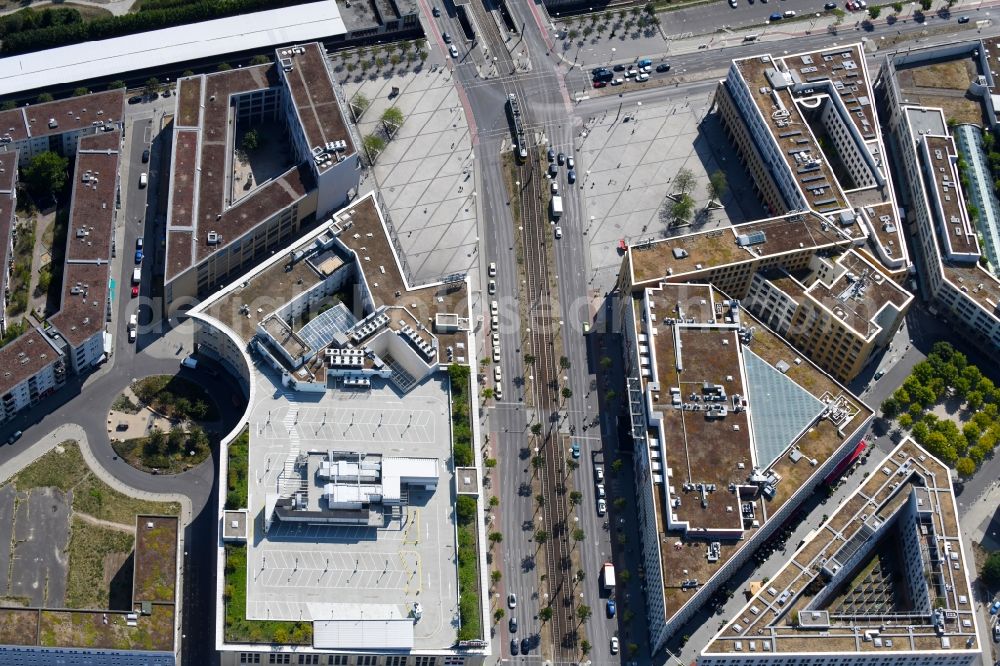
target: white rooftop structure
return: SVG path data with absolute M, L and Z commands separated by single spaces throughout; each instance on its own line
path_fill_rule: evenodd
M 401 619 L 367 619 L 315 621 L 313 625 L 314 646 L 318 648 L 362 650 L 371 648 L 386 649 L 409 650 L 414 647 L 414 621 L 408 617 Z
M 346 28 L 335 0 L 324 1 L 189 24 L 104 40 L 87 42 L 0 59 L 0 95 L 4 95 L 91 79 L 117 76 L 129 72 L 288 43 L 312 41 L 346 33 Z

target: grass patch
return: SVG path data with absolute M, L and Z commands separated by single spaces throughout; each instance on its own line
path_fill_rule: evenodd
M 215 402 L 204 388 L 193 382 L 175 375 L 155 375 L 139 380 L 133 384 L 132 389 L 141 404 L 150 406 L 154 410 L 171 418 L 196 421 L 213 421 L 219 419 L 219 411 Z
M 128 414 L 137 414 L 141 408 L 139 404 L 133 401 L 125 395 L 121 393 L 112 404 L 111 409 Z
M 275 643 L 299 645 L 312 645 L 312 624 L 307 622 L 246 620 L 247 555 L 245 546 L 239 545 L 227 544 L 225 548 L 226 559 L 224 572 L 225 582 L 223 597 L 225 605 L 225 619 L 224 638 L 226 642 L 243 643 Z
M 19 337 L 28 330 L 29 326 L 26 320 L 22 318 L 22 319 L 8 323 L 6 330 L 0 341 L 0 347 L 3 347 Z
M 67 586 L 65 603 L 68 608 L 85 609 L 104 609 L 110 606 L 110 580 L 105 571 L 105 559 L 129 554 L 134 546 L 134 536 L 127 532 L 101 527 L 74 517 L 71 523 L 71 536 L 69 544 L 69 564 L 67 570 Z
M 478 569 L 478 550 L 476 544 L 476 525 L 477 501 L 472 496 L 458 496 L 456 511 L 458 518 L 458 564 L 460 615 L 461 625 L 458 632 L 458 640 L 477 640 L 482 638 L 482 628 L 480 590 L 480 577 Z
M 112 445 L 116 453 L 132 466 L 147 472 L 173 474 L 181 472 L 199 464 L 210 455 L 212 443 L 209 437 L 203 429 L 196 425 L 186 429 L 179 426 L 173 428 L 167 433 L 154 428 L 148 436 L 119 441 L 112 441 Z
M 248 476 L 249 454 L 249 431 L 246 427 L 241 434 L 229 445 L 227 457 L 228 462 L 227 475 L 227 494 L 225 509 L 233 510 L 248 506 Z
M 180 512 L 180 505 L 174 502 L 164 503 L 135 499 L 118 492 L 99 479 L 88 467 L 76 442 L 71 440 L 62 443 L 25 468 L 12 479 L 17 490 L 25 492 L 34 488 L 50 487 L 57 488 L 65 492 L 73 491 L 73 510 L 102 519 L 127 525 L 133 524 L 137 513 L 178 516 Z
M 8 313 L 12 315 L 22 314 L 27 310 L 28 302 L 28 289 L 30 283 L 33 253 L 35 242 L 36 221 L 32 219 L 17 226 L 17 239 L 14 246 L 13 267 L 8 305 Z
M 453 364 L 449 368 L 452 407 L 451 413 L 453 436 L 453 450 L 455 465 L 461 467 L 474 465 L 474 453 L 472 447 L 469 400 L 470 384 L 470 367 Z

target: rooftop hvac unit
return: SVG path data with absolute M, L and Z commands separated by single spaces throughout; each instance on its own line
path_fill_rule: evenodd
M 207 235 L 207 241 L 208 245 L 216 245 L 220 243 L 222 239 L 220 235 L 215 231 L 209 231 Z

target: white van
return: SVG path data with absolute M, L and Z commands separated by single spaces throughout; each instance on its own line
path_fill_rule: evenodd
M 132 278 L 132 285 L 136 285 L 140 284 L 141 280 L 141 267 L 137 267 L 133 269 Z
M 144 188 L 148 185 L 148 178 L 147 173 L 144 172 L 140 174 L 139 181 L 139 187 Z
M 181 360 L 181 366 L 191 369 L 195 369 L 197 367 L 198 363 L 197 359 L 192 356 L 188 356 Z

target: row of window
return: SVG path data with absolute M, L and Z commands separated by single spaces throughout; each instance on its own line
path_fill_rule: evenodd
M 375 655 L 331 655 L 309 654 L 242 652 L 239 656 L 239 664 L 291 664 L 325 666 L 439 666 L 438 656 L 422 656 L 392 655 L 383 657 Z M 464 662 L 464 657 L 446 657 L 440 666 L 462 666 Z

